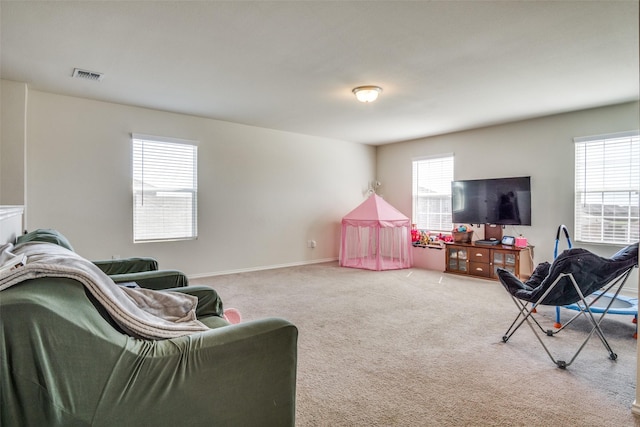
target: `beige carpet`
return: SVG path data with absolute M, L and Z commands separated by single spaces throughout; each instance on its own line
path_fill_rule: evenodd
M 191 284 L 209 284 L 218 291 L 227 307 L 239 308 L 245 321 L 265 317 L 284 317 L 299 328 L 296 426 L 311 426 L 640 426 L 630 410 L 635 399 L 636 341 L 632 338 L 635 328 L 630 316 L 614 315 L 604 320 L 603 329 L 619 359 L 612 361 L 595 335 L 569 369 L 561 370 L 553 364 L 527 326 L 521 328 L 506 344 L 500 339 L 518 312 L 500 283 L 417 269 L 377 272 L 339 267 L 336 262 L 222 276 L 193 280 Z M 581 321 L 572 329 L 547 339 L 559 355 L 568 360 L 584 335 L 585 322 Z M 537 317 L 552 322 L 554 315 L 553 308 L 543 307 Z M 564 311 L 565 317 L 576 312 Z

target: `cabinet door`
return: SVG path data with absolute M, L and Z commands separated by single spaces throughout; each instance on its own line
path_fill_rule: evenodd
M 468 269 L 467 265 L 468 255 L 468 251 L 465 247 L 451 246 L 447 246 L 447 257 L 448 261 L 447 270 L 453 272 L 462 273 L 466 274 Z
M 504 256 L 504 263 L 505 267 L 511 267 L 515 268 L 517 261 L 517 255 L 514 253 L 505 253 Z
M 517 252 L 498 250 L 494 250 L 492 255 L 493 269 L 493 277 L 497 277 L 497 269 L 500 268 L 504 269 L 510 272 L 515 275 L 518 275 L 517 267 L 518 263 L 518 254 Z
M 504 265 L 504 253 L 499 251 L 500 250 L 494 250 L 493 252 L 492 263 L 495 265 L 500 266 Z

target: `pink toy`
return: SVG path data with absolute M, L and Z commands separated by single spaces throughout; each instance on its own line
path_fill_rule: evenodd
M 412 224 L 411 235 L 412 242 L 417 242 L 421 240 L 421 234 L 419 230 L 417 229 L 415 224 Z
M 526 248 L 527 246 L 527 239 L 521 235 L 518 237 L 516 237 L 515 242 L 515 246 L 519 248 Z
M 223 314 L 223 318 L 232 324 L 236 324 L 240 323 L 242 319 L 240 311 L 234 308 L 229 308 L 224 310 Z

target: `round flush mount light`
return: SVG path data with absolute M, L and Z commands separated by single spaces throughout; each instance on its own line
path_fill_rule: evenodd
M 358 100 L 359 101 L 365 103 L 369 103 L 375 101 L 379 95 L 382 91 L 382 87 L 367 85 L 369 86 L 360 86 L 353 89 L 352 91 Z

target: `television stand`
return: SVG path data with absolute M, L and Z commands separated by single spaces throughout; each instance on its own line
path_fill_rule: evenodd
M 502 268 L 509 271 L 522 280 L 530 277 L 533 270 L 533 260 L 532 247 L 521 248 L 499 244 L 493 245 L 480 245 L 476 242 L 470 243 L 459 243 L 451 242 L 445 244 L 445 272 L 474 277 L 498 280 L 497 269 Z

